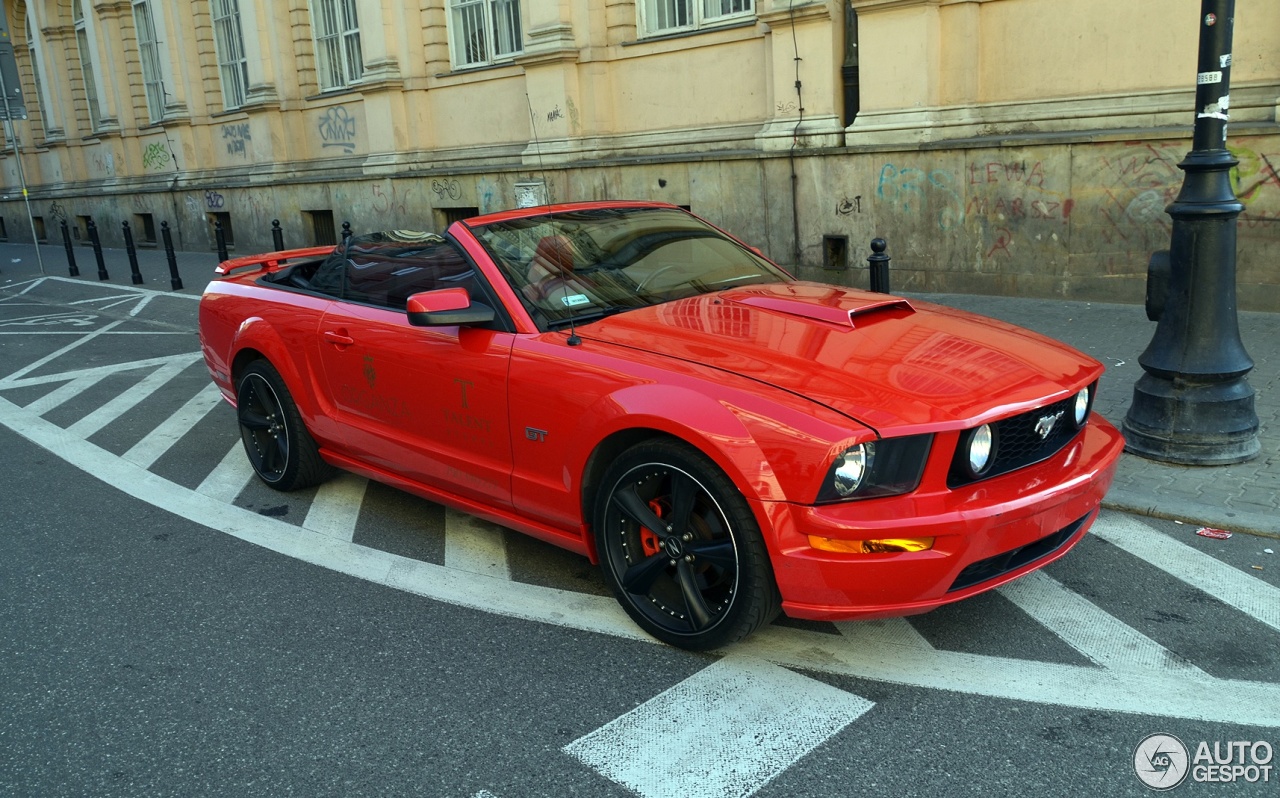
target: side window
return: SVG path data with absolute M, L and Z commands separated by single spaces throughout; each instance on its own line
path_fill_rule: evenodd
M 477 285 L 473 267 L 451 243 L 432 236 L 436 240 L 431 243 L 397 247 L 380 246 L 364 252 L 349 247 L 347 254 L 347 282 L 344 296 L 345 300 L 404 310 L 409 296 L 420 292 L 451 287 L 463 287 L 476 297 Z

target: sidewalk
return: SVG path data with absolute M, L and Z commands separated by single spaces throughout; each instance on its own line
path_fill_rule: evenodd
M 1262 454 L 1250 462 L 1230 466 L 1192 467 L 1162 464 L 1125 453 L 1104 506 L 1108 508 L 1230 530 L 1280 537 L 1280 314 L 1240 312 L 1239 321 L 1244 345 L 1256 364 L 1248 379 L 1255 391 L 1255 408 L 1261 423 Z M 1069 343 L 1107 365 L 1094 408 L 1118 426 L 1131 404 L 1134 385 L 1143 372 L 1136 359 L 1150 341 L 1155 329 L 1141 306 L 1007 297 L 943 294 L 912 294 L 916 298 L 965 309 L 1017 324 Z M 40 275 L 34 245 L 0 243 L 0 286 Z M 178 252 L 176 258 L 185 293 L 198 294 L 212 277 L 218 258 L 213 252 Z M 163 249 L 147 249 L 137 252 L 144 288 L 171 291 L 167 260 Z M 131 285 L 131 270 L 125 250 L 106 249 L 103 258 L 113 284 Z M 68 276 L 68 266 L 64 248 L 46 245 L 40 248 L 47 276 Z M 90 247 L 74 248 L 81 280 L 97 282 L 97 264 Z

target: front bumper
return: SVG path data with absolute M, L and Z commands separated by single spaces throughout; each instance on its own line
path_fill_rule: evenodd
M 1119 430 L 1095 414 L 1078 437 L 1050 459 L 1017 471 L 953 490 L 925 486 L 911 495 L 810 507 L 781 502 L 763 504 L 773 535 L 773 566 L 787 616 L 824 620 L 862 619 L 916 614 L 983 592 L 1039 568 L 1065 554 L 1086 533 L 1113 478 L 1124 443 Z M 933 548 L 920 552 L 841 554 L 811 548 L 808 535 L 850 540 L 935 537 Z

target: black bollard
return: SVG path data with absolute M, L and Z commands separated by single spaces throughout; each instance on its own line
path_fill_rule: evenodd
M 99 236 L 96 225 L 92 218 L 87 219 L 87 227 L 88 233 L 93 249 L 98 268 L 98 279 L 101 281 L 110 280 L 109 275 L 106 268 Z
M 60 223 L 64 245 L 68 261 L 69 271 L 70 277 L 76 277 L 80 275 L 74 254 L 70 231 L 67 223 L 64 218 Z
M 272 220 L 272 233 L 274 248 L 277 252 L 284 250 L 283 232 L 278 219 Z
M 220 221 L 215 221 L 214 227 L 215 231 L 215 237 L 219 262 L 223 262 L 229 259 L 229 255 L 227 249 L 225 234 Z
M 179 274 L 173 244 L 171 232 L 167 221 L 161 221 L 161 227 L 162 237 L 168 263 L 171 280 L 171 286 L 173 290 L 183 290 L 183 284 Z
M 127 254 L 130 262 L 131 278 L 132 284 L 137 285 L 142 284 L 144 280 L 141 274 L 137 257 L 136 249 L 129 222 L 125 220 L 122 224 L 123 233 Z
M 342 225 L 342 240 L 344 244 L 352 235 L 351 227 L 349 222 L 344 221 Z
M 874 238 L 871 243 L 873 254 L 868 259 L 870 278 L 870 291 L 880 293 L 890 293 L 889 265 L 891 258 L 885 252 L 887 248 L 887 242 L 881 238 Z

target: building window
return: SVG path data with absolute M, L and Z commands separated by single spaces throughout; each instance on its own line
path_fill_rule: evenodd
M 523 39 L 519 0 L 450 0 L 452 54 L 455 67 L 480 66 L 512 58 L 523 50 Z
M 315 246 L 337 245 L 337 239 L 334 216 L 331 210 L 313 210 L 311 211 L 303 211 L 303 215 L 310 220 L 312 232 L 312 240 Z
M 359 81 L 363 73 L 361 41 L 355 0 L 313 0 L 313 18 L 315 22 L 319 78 L 322 90 L 341 88 Z
M 133 10 L 142 70 L 142 74 L 150 122 L 155 123 L 161 121 L 164 115 L 165 95 L 160 58 L 160 48 L 157 38 L 150 0 L 133 0 Z
M 648 34 L 658 34 L 691 30 L 713 26 L 747 17 L 754 12 L 754 0 L 643 0 L 638 4 L 642 11 L 642 27 Z
M 47 242 L 48 238 L 45 222 L 42 216 L 33 216 L 32 221 L 35 231 L 36 238 L 38 242 L 43 243 Z
M 101 116 L 97 89 L 95 79 L 96 70 L 94 69 L 89 40 L 89 33 L 83 7 L 83 0 L 73 0 L 73 19 L 79 58 L 91 130 L 95 131 L 99 129 Z
M 239 0 L 211 0 L 216 48 L 223 94 L 224 110 L 236 109 L 244 105 L 248 83 L 248 71 L 240 19 Z
M 228 249 L 234 248 L 235 242 L 230 213 L 226 212 L 211 212 L 207 214 L 209 225 L 210 236 L 214 244 L 213 248 L 217 250 L 217 234 L 220 228 L 223 238 L 223 242 Z
M 133 230 L 140 243 L 145 244 L 155 245 L 157 241 L 156 234 L 156 227 L 153 214 L 147 213 L 141 214 L 134 214 L 134 219 Z
M 47 138 L 51 121 L 46 111 L 47 104 L 44 95 L 44 89 L 41 76 L 41 62 L 43 54 L 42 43 L 36 34 L 33 25 L 33 14 L 29 12 L 26 19 L 26 35 L 30 57 L 35 94 L 34 103 L 30 103 L 37 113 Z

